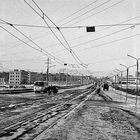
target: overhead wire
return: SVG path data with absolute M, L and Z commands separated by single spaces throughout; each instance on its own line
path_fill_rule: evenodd
M 18 29 L 12 25 L 5 21 L 1 19 L 0 18 L 1 21 L 5 22 L 16 30 L 25 37 L 29 40 L 35 45 L 40 49 L 38 49 L 36 48 L 24 41 L 10 32 L 3 27 L 1 25 L 0 27 L 14 37 L 23 43 L 32 48 L 50 57 L 51 55 L 52 59 L 55 59 L 59 64 L 60 62 L 60 60 L 62 65 L 62 61 L 57 58 L 51 54 L 47 52 L 47 51 L 43 49 L 28 37 Z M 58 59 L 59 61 L 59 62 L 57 61 Z
M 79 28 L 77 29 L 89 27 L 91 26 L 92 28 L 93 26 L 96 27 L 109 27 L 124 26 L 131 26 L 140 25 L 140 22 L 131 23 L 121 24 L 122 23 L 118 24 L 100 24 L 86 25 L 71 26 L 54 27 L 52 26 L 47 27 L 49 26 L 32 25 L 26 24 L 16 24 L 7 22 L 10 24 L 15 25 L 13 26 L 26 27 L 41 28 L 48 28 L 57 29 L 57 28 L 62 29 L 66 29 Z M 2 22 L 0 22 L 0 24 L 6 24 L 8 23 Z
M 74 46 L 73 47 L 73 48 L 83 45 L 96 41 L 110 36 L 117 34 L 123 31 L 125 31 L 129 29 L 131 29 L 131 27 L 126 27 L 128 28 L 124 28 L 120 30 L 116 31 L 106 35 L 93 39 L 83 43 L 78 44 Z
M 114 4 L 112 4 L 112 5 L 105 8 L 93 14 L 82 19 L 73 23 L 74 24 L 69 24 L 72 25 L 78 23 L 81 21 L 82 21 L 93 16 L 103 12 L 121 3 L 126 0 L 122 0 Z
M 71 19 L 72 20 L 69 20 L 61 25 L 62 26 L 67 24 L 83 16 L 83 15 L 87 15 L 86 14 L 91 12 L 92 11 L 93 11 L 102 6 L 110 2 L 112 0 L 108 0 L 95 7 L 91 9 L 80 15 L 76 17 Z
M 64 19 L 59 20 L 58 23 L 60 23 L 65 20 L 76 14 L 85 9 L 93 4 L 94 4 L 100 0 L 96 0 L 92 2 L 80 9 L 74 12 L 68 16 L 63 18 Z
M 129 29 L 131 29 L 131 27 L 127 27 L 125 28 L 124 28 L 120 30 L 116 31 L 106 35 L 93 39 L 82 43 L 80 43 L 76 45 L 72 46 L 72 48 L 76 48 L 76 47 L 90 43 L 104 38 L 111 36 L 115 34 L 117 34 L 121 32 L 125 31 Z M 64 50 L 59 50 L 61 51 L 57 51 L 60 52 Z
M 103 30 L 109 28 L 113 26 L 119 26 L 132 25 L 137 25 L 140 23 L 133 23 L 129 24 L 117 24 L 103 25 L 95 25 L 96 27 L 105 26 L 110 26 L 101 30 Z M 22 26 L 31 27 L 35 27 L 48 28 L 47 26 L 41 26 L 31 25 L 27 25 L 13 24 L 12 22 L 13 25 L 18 26 Z M 82 28 L 86 26 L 76 26 L 74 27 L 61 27 L 64 28 Z M 133 19 L 140 17 L 138 16 L 139 17 L 134 17 Z M 50 27 L 53 28 L 57 28 L 55 27 Z M 131 20 L 130 18 L 128 21 Z M 4 24 L 6 23 L 1 23 Z M 61 28 L 60 26 L 59 28 Z M 125 22 L 126 22 L 126 21 L 125 20 Z M 81 36 L 80 35 L 80 37 L 81 37 Z
M 45 28 L 49 28 L 46 26 L 40 26 L 32 25 L 28 25 L 20 24 L 22 25 L 18 24 L 15 24 L 11 23 L 15 26 L 19 26 L 32 27 L 36 27 Z M 61 28 L 70 28 L 68 27 L 58 27 Z M 75 27 L 73 28 L 82 28 L 77 26 Z M 1 24 L 5 24 L 6 23 L 1 22 Z M 55 27 L 50 27 L 53 28 L 57 28 Z M 122 26 L 124 25 L 120 25 L 118 26 Z M 82 10 L 81 8 L 80 12 Z M 69 27 L 72 28 L 74 27 Z M 109 28 L 111 27 L 106 27 Z M 114 24 L 113 26 L 115 26 Z M 105 27 L 104 29 L 106 29 Z M 86 6 L 85 5 L 85 7 L 86 7 Z M 136 24 L 136 23 L 135 22 L 135 24 Z M 97 24 L 97 26 L 98 26 L 98 25 Z M 106 26 L 106 25 L 105 24 L 105 26 Z M 116 24 L 116 26 L 117 26 L 117 25 Z M 82 27 L 83 27 L 83 26 L 82 25 Z M 103 29 L 102 28 L 102 30 L 103 30 Z M 81 36 L 80 35 L 80 37 L 81 37 Z
M 69 50 L 62 42 L 56 35 L 52 29 L 50 28 L 48 24 L 44 18 L 44 13 L 43 11 L 43 16 L 38 13 L 26 0 L 24 0 L 27 5 L 41 18 L 41 20 L 42 18 L 45 23 L 46 25 L 47 23 L 47 26 L 51 31 L 56 38 L 65 49 L 69 51 Z
M 117 26 L 117 25 L 116 24 L 116 26 Z
M 38 8 L 43 13 L 44 16 L 46 16 L 55 26 L 57 28 L 61 35 L 68 46 L 69 47 L 69 51 L 75 60 L 76 60 L 76 62 L 85 67 L 83 64 L 85 64 L 79 59 L 79 57 L 75 54 L 75 52 L 72 50 L 68 42 L 63 34 L 60 29 L 43 11 L 34 0 L 31 1 L 36 5 Z M 46 24 L 47 24 L 47 26 L 49 27 L 44 17 L 43 20 L 45 21 Z M 76 58 L 78 58 L 76 59 Z M 77 60 L 78 59 L 78 61 Z M 80 61 L 78 62 L 78 61 Z M 64 46 L 64 45 L 63 45 Z M 79 63 L 80 62 L 80 63 Z
M 83 50 L 90 49 L 102 46 L 107 45 L 112 43 L 121 41 L 127 39 L 135 37 L 139 35 L 140 35 L 140 34 L 134 34 L 136 35 L 129 36 L 115 40 L 101 44 L 91 47 L 88 47 L 81 50 Z M 80 51 L 80 50 L 79 49 L 79 51 Z
M 115 26 L 114 25 L 118 26 L 117 25 L 120 25 L 121 26 L 121 25 L 123 26 L 123 25 L 132 25 L 133 26 L 139 25 L 139 23 L 132 23 L 132 24 L 121 24 L 121 23 L 124 23 L 139 18 L 140 16 L 136 16 L 137 17 L 129 18 L 130 19 L 125 20 L 116 24 L 113 24 L 108 27 L 102 29 L 100 30 L 95 32 L 99 32 L 103 30 L 105 30 Z M 84 36 L 79 36 L 78 38 L 75 38 L 71 40 L 74 40 L 85 36 L 85 35 Z M 96 39 L 100 39 L 100 38 L 93 39 L 94 42 Z M 11 24 L 13 24 L 14 26 L 17 26 L 14 24 L 12 22 Z M 2 22 L 3 24 L 8 24 L 3 22 Z M 63 51 L 63 50 L 58 51 L 58 52 Z M 77 45 L 74 46 L 72 47 L 76 47 Z M 26 42 L 29 42 L 29 41 L 26 41 Z M 18 46 L 22 44 L 20 44 Z M 80 46 L 80 44 L 78 44 Z M 86 42 L 85 42 L 86 45 Z M 9 23 L 9 22 L 8 22 Z M 95 25 L 96 26 L 96 25 Z M 106 25 L 105 25 L 106 26 Z M 119 31 L 118 32 L 119 32 Z M 121 32 L 121 31 L 120 31 Z M 111 34 L 112 34 L 112 33 Z M 86 35 L 87 36 L 87 35 Z M 104 36 L 103 36 L 104 37 Z M 102 38 L 102 37 L 101 38 Z M 82 45 L 82 44 L 81 44 Z
M 61 33 L 59 27 L 54 22 L 52 22 L 52 20 L 50 20 L 50 18 L 48 18 L 48 16 L 43 12 L 42 9 L 32 0 L 33 2 L 39 9 L 42 12 L 43 15 L 43 17 L 26 0 L 24 0 L 43 20 L 47 24 L 48 27 L 50 26 L 48 24 L 45 19 L 44 16 L 47 17 L 48 19 L 55 25 L 63 38 L 66 41 L 66 39 L 64 38 L 64 36 L 62 35 L 62 32 Z M 51 28 L 49 28 L 55 36 L 57 39 L 72 55 L 73 56 L 72 51 L 69 45 L 67 44 L 68 45 L 69 49 L 60 40 L 55 34 Z M 74 59 L 79 63 L 78 61 L 75 59 L 75 57 L 73 57 Z M 68 43 L 68 42 L 65 42 Z M 70 49 L 70 50 L 69 49 Z
M 109 27 L 105 28 L 98 31 L 101 31 L 105 29 L 107 29 L 110 28 L 110 26 L 112 27 L 112 26 L 138 25 L 139 23 L 132 23 L 132 24 L 113 24 L 113 25 L 101 25 L 101 26 L 109 26 Z M 39 28 L 49 28 L 47 26 L 38 26 L 38 25 L 36 26 L 36 25 L 24 25 L 24 24 L 14 24 L 12 23 L 14 26 L 25 26 L 25 27 L 39 27 Z M 62 28 L 81 28 L 85 26 L 75 26 L 75 27 L 58 27 L 62 29 Z M 140 16 L 132 18 L 132 19 L 138 18 Z M 130 21 L 131 19 L 128 19 L 129 20 L 123 21 L 126 22 L 126 21 Z M 5 24 L 6 23 L 0 22 L 1 24 Z M 50 28 L 56 28 L 56 27 L 50 27 Z M 81 38 L 81 36 L 79 37 L 78 38 Z M 98 25 L 95 25 L 97 27 Z M 121 23 L 123 23 L 122 21 Z M 99 25 L 100 26 L 100 25 Z M 77 38 L 76 39 L 77 39 Z

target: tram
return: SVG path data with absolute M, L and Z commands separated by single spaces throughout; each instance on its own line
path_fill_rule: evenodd
M 58 91 L 58 87 L 54 86 L 56 85 L 52 86 L 51 84 L 51 86 L 46 83 L 48 82 L 44 81 L 35 81 L 34 84 L 34 93 L 48 93 L 50 96 L 51 93 L 56 94 Z
M 45 81 L 35 81 L 34 84 L 34 91 L 35 93 L 39 93 L 44 92 L 45 88 L 47 88 L 47 82 Z

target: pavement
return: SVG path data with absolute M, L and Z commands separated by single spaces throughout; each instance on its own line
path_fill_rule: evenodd
M 140 124 L 139 119 L 134 117 L 127 113 L 117 108 L 116 107 L 116 106 L 123 105 L 127 106 L 126 102 L 124 102 L 125 100 L 125 96 L 120 97 L 120 94 L 118 94 L 112 89 L 108 90 L 110 91 L 105 91 L 105 94 L 111 95 L 111 96 L 113 100 L 108 102 L 103 100 L 100 96 L 96 95 L 95 96 L 95 92 L 93 92 L 91 97 L 85 102 L 84 103 L 80 109 L 71 115 L 58 121 L 56 125 L 55 125 L 44 133 L 43 134 L 39 139 L 42 140 L 140 140 L 140 134 L 138 130 L 136 129 Z
M 136 100 L 136 96 L 134 95 L 128 94 L 125 92 L 124 92 L 117 90 L 113 89 L 115 88 L 110 87 L 109 91 L 104 91 L 105 94 L 109 96 L 113 99 L 113 101 L 119 102 L 123 103 L 119 105 L 122 107 L 123 107 L 128 110 L 133 112 L 134 113 L 140 114 L 140 96 L 137 96 L 137 103 Z

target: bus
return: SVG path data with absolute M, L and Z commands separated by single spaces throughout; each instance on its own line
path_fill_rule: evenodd
M 45 88 L 47 88 L 47 82 L 43 81 L 35 81 L 34 84 L 34 91 L 35 93 L 39 93 L 44 92 Z

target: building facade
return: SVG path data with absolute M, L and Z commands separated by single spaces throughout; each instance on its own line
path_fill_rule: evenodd
M 5 78 L 0 78 L 0 85 L 4 85 L 5 83 Z
M 38 80 L 38 73 L 37 72 L 33 72 L 22 70 L 14 69 L 14 70 L 9 72 L 9 84 L 12 85 L 28 84 L 32 84 L 36 81 Z
M 20 84 L 28 84 L 29 82 L 29 78 L 28 71 L 22 70 L 20 70 L 20 77 L 21 75 L 20 80 Z
M 17 85 L 21 84 L 21 73 L 18 69 L 14 69 L 14 70 L 9 72 L 9 84 L 12 85 Z
M 33 84 L 34 82 L 38 80 L 38 73 L 36 72 L 30 72 L 29 70 L 28 75 L 28 82 L 29 84 Z

